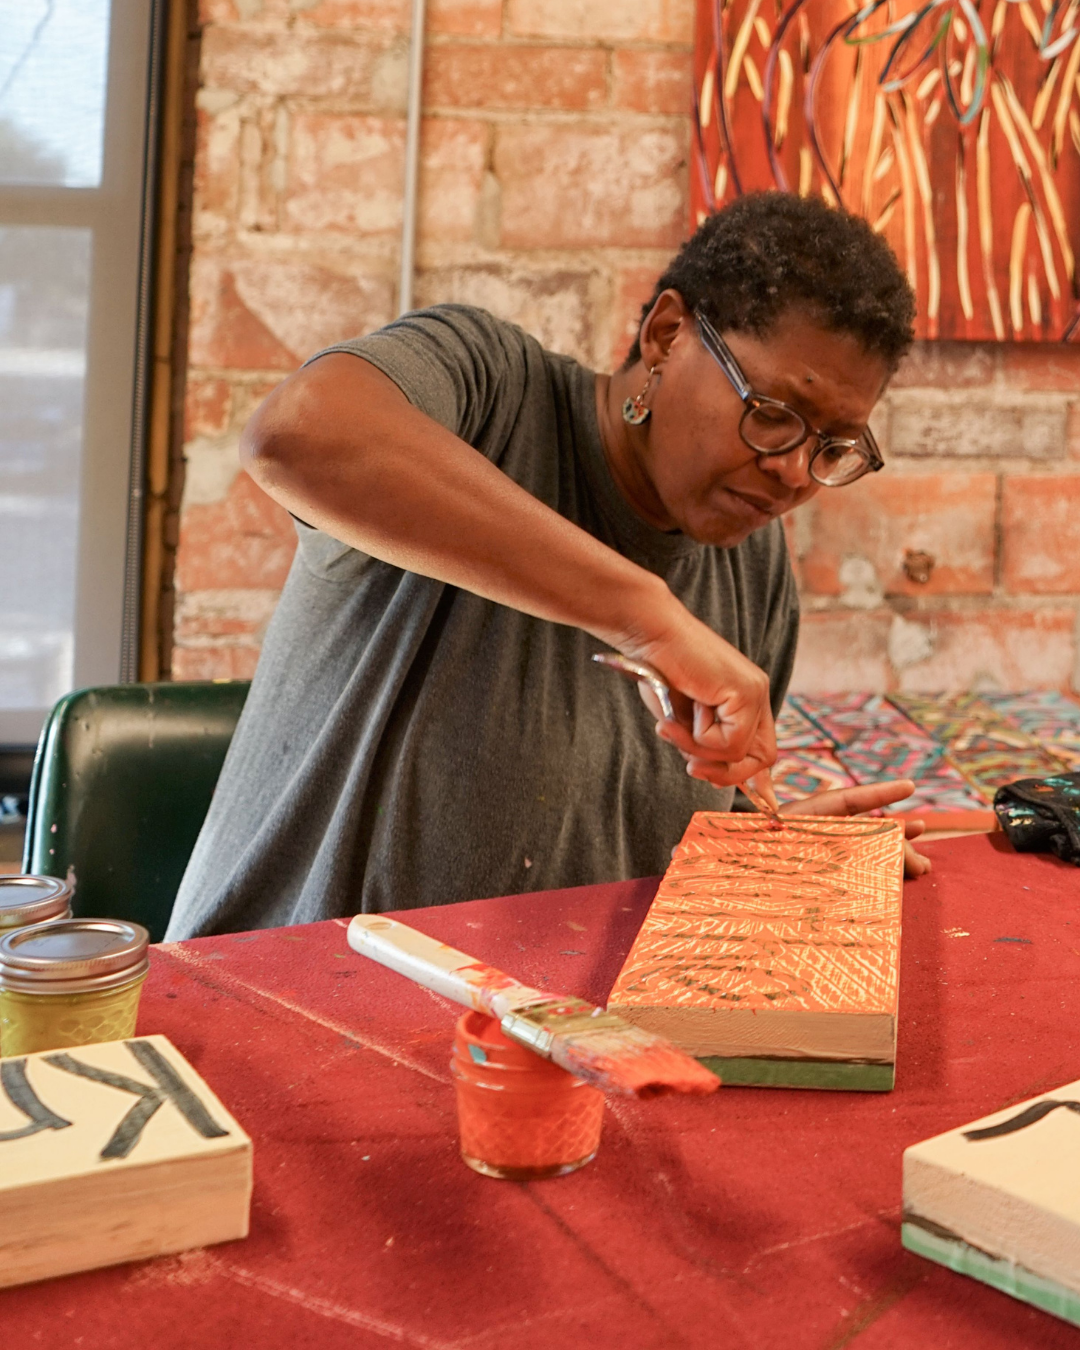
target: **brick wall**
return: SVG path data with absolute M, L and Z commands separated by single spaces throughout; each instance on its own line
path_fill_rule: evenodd
M 794 687 L 811 693 L 851 688 L 916 691 L 1080 687 L 1080 348 L 927 342 L 919 345 L 896 378 L 874 421 L 889 468 L 841 492 L 824 491 L 787 522 L 803 593 L 804 623 Z
M 236 439 L 250 410 L 281 377 L 320 345 L 380 326 L 396 312 L 408 20 L 408 0 L 203 0 L 184 496 L 177 567 L 174 677 L 249 676 L 291 558 L 294 538 L 287 518 L 236 469 Z M 685 230 L 691 0 L 430 0 L 416 301 L 457 300 L 480 304 L 521 323 L 552 347 L 607 369 L 626 352 L 640 303 Z M 899 377 L 878 422 L 890 470 L 843 493 L 823 494 L 791 522 L 791 541 L 804 588 L 806 620 L 796 683 L 803 689 L 871 688 L 1066 687 L 1076 680 L 1076 621 L 1080 576 L 1080 385 L 1080 351 L 941 345 L 921 348 Z

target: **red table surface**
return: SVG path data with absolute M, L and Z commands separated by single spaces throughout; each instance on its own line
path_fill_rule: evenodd
M 201 940 L 157 949 L 143 999 L 139 1031 L 166 1033 L 208 1080 L 254 1138 L 255 1178 L 251 1236 L 245 1241 L 0 1292 L 0 1327 L 5 1345 L 113 1347 L 423 1347 L 433 1350 L 725 1347 L 904 1348 L 1080 1346 L 1080 1330 L 901 1250 L 901 1154 L 904 1146 L 1080 1076 L 1080 924 L 1077 871 L 1049 857 L 1013 855 L 1000 837 L 982 836 L 931 843 L 934 873 L 906 886 L 897 1087 L 890 1095 L 728 1088 L 707 1099 L 611 1100 L 597 1161 L 573 1176 L 522 1185 L 476 1176 L 459 1161 L 448 1056 L 455 1011 L 447 1002 L 350 953 L 342 921 Z M 414 911 L 408 921 L 541 987 L 604 999 L 656 888 L 655 879 Z

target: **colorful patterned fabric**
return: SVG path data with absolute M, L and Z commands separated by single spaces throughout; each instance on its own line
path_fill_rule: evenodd
M 917 724 L 929 731 L 944 745 L 948 756 L 971 785 L 989 801 L 998 787 L 1021 777 L 1043 777 L 1061 772 L 1067 766 L 1064 759 L 1051 753 L 1036 739 L 1004 716 L 1002 706 L 991 701 L 996 696 L 968 695 L 938 696 L 897 694 L 893 700 L 906 711 Z
M 786 700 L 776 721 L 776 733 L 778 746 L 781 750 L 828 749 L 832 746 L 831 740 L 789 700 Z
M 1070 768 L 1080 768 L 1080 703 L 1056 691 L 1041 691 L 1024 694 L 1005 694 L 987 695 L 986 700 L 1007 722 L 1038 741 L 1047 751 L 1063 761 Z
M 982 699 L 1000 715 L 1023 731 L 1035 735 L 1051 734 L 1058 729 L 1080 735 L 1080 703 L 1058 691 L 1036 691 L 1016 694 L 985 694 Z
M 988 811 L 996 789 L 1019 778 L 1046 778 L 1080 768 L 1080 703 L 1052 690 L 1024 694 L 888 695 L 849 693 L 830 696 L 791 695 L 777 725 L 784 728 L 780 759 L 773 774 L 782 798 L 786 800 L 844 786 L 908 777 L 918 784 L 914 795 L 896 808 L 897 812 L 936 815 Z
M 794 800 L 830 790 L 854 785 L 854 780 L 830 750 L 781 751 L 772 771 L 774 787 L 781 802 Z
M 931 737 L 918 727 L 884 696 L 858 693 L 820 697 L 792 695 L 790 701 L 827 736 L 830 742 L 837 746 L 844 746 L 869 733 L 889 734 L 895 740 L 910 739 L 925 741 Z
M 993 734 L 994 730 L 999 731 L 1006 744 L 1016 732 L 995 709 L 979 695 L 928 695 L 894 694 L 890 699 L 908 715 L 917 726 L 947 746 L 964 737 Z
M 943 747 L 934 743 L 892 739 L 886 735 L 867 735 L 850 746 L 838 748 L 835 756 L 860 784 L 908 777 L 916 782 L 916 789 L 913 795 L 885 811 L 905 814 L 914 813 L 969 812 L 987 809 L 987 801 L 969 785 L 947 758 Z
M 1044 751 L 1033 742 L 1029 749 L 1019 750 L 1013 747 L 995 748 L 958 753 L 952 752 L 951 757 L 965 778 L 990 801 L 997 789 L 1021 778 L 1044 778 L 1062 773 L 1064 769 L 1062 762 Z

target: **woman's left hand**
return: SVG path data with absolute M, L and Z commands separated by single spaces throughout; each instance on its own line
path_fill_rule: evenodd
M 894 780 L 825 791 L 803 799 L 785 803 L 780 808 L 781 814 L 839 816 L 856 815 L 898 802 L 911 795 L 915 788 L 913 780 Z M 910 841 L 919 837 L 925 831 L 925 823 L 919 820 L 905 820 L 904 825 L 905 831 L 904 864 L 905 878 L 916 878 L 929 872 L 932 865 L 930 859 L 916 851 Z
M 893 804 L 911 795 L 915 789 L 914 780 L 887 781 L 825 791 L 806 798 L 785 803 L 779 807 L 781 814 L 837 816 L 855 815 Z M 657 734 L 676 745 L 687 764 L 687 772 L 693 777 L 722 786 L 721 782 L 715 781 L 711 764 L 693 755 L 685 742 L 688 732 L 680 724 L 665 721 L 657 723 Z M 913 879 L 929 873 L 932 866 L 930 859 L 916 851 L 911 842 L 925 832 L 925 822 L 917 820 L 905 820 L 904 870 L 906 878 Z M 769 801 L 776 800 L 769 772 L 764 771 L 750 780 Z

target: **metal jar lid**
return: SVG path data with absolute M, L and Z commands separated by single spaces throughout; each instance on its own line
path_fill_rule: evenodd
M 59 878 L 24 874 L 26 875 L 0 875 L 0 931 L 31 925 L 62 917 L 69 917 L 73 890 L 69 883 Z
M 149 966 L 147 954 L 149 934 L 141 925 L 125 921 L 106 919 L 60 919 L 8 932 L 0 939 L 0 989 L 39 994 L 66 994 L 106 990 L 123 985 L 145 974 Z

